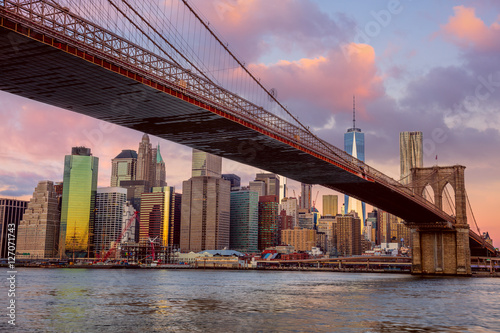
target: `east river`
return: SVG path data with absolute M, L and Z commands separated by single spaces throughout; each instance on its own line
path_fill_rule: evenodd
M 193 270 L 54 269 L 26 268 L 17 270 L 15 300 L 15 328 L 8 324 L 7 269 L 1 268 L 0 273 L 4 281 L 0 285 L 0 303 L 3 310 L 0 331 L 8 329 L 21 332 L 500 332 L 500 278 L 422 278 L 409 275 L 312 272 Z

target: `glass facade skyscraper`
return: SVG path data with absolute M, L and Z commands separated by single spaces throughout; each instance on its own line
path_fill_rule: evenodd
M 236 191 L 231 192 L 230 211 L 230 249 L 242 252 L 258 252 L 258 226 L 259 219 L 258 212 L 259 198 L 257 192 L 247 191 Z
M 365 162 L 365 141 L 364 134 L 360 129 L 355 127 L 355 107 L 353 104 L 353 127 L 348 129 L 344 136 L 344 151 L 361 161 Z M 347 214 L 351 212 L 351 211 L 355 211 L 361 219 L 363 226 L 364 226 L 366 218 L 366 207 L 365 203 L 358 200 L 345 195 L 344 203 L 345 205 L 345 213 Z
M 65 160 L 61 214 L 59 253 L 68 257 L 84 257 L 93 255 L 93 232 L 95 212 L 95 198 L 97 189 L 98 167 L 99 158 L 91 156 L 91 149 L 83 147 L 73 147 L 71 155 L 66 155 Z

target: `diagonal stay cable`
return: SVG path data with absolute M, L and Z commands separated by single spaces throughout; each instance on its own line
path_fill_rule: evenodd
M 209 77 L 208 77 L 201 71 L 188 59 L 179 51 L 153 27 L 145 20 L 143 16 L 139 13 L 126 1 L 122 0 L 122 2 L 126 4 L 132 11 L 156 33 L 176 52 L 182 57 L 194 68 L 209 81 L 213 83 Z M 179 68 L 183 68 L 178 62 L 155 41 L 141 28 L 125 13 L 116 5 L 110 0 L 107 1 L 118 11 L 137 29 L 157 47 L 171 59 Z
M 120 0 L 125 4 L 149 27 L 165 42 L 176 52 L 203 76 L 208 82 L 214 86 L 218 87 L 218 85 L 201 70 L 194 64 L 181 52 L 171 43 L 156 29 L 134 8 L 125 0 Z M 185 68 L 180 64 L 159 45 L 132 20 L 122 11 L 113 4 L 116 9 L 132 24 L 147 38 L 164 53 L 181 69 Z M 211 94 L 210 88 L 209 88 L 204 84 L 200 86 L 207 94 Z M 230 98 L 228 104 L 229 104 L 236 108 L 239 106 Z M 111 4 L 111 0 L 107 0 L 110 2 Z
M 256 83 L 266 92 L 268 96 L 280 106 L 295 122 L 301 126 L 304 131 L 305 131 L 319 142 L 330 152 L 336 156 L 344 161 L 348 165 L 352 165 L 353 163 L 334 151 L 326 142 L 318 137 L 310 131 L 308 127 L 301 123 L 292 113 L 287 110 L 285 106 L 280 103 L 277 99 L 275 95 L 265 88 L 260 82 L 245 66 L 230 50 L 227 45 L 223 43 L 217 35 L 208 25 L 188 3 L 187 0 L 182 0 L 185 5 L 192 13 L 202 24 L 211 34 L 217 41 L 239 65 L 252 79 Z
M 472 218 L 476 227 L 478 231 L 479 236 L 481 236 L 481 232 L 474 215 L 470 202 L 467 192 L 465 191 L 466 200 L 467 204 L 472 216 Z

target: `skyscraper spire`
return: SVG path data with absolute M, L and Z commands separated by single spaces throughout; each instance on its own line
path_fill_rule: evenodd
M 164 162 L 160 152 L 160 147 L 159 142 L 158 142 L 156 154 L 156 163 L 162 163 Z
M 355 95 L 353 95 L 353 128 L 356 128 L 355 123 Z

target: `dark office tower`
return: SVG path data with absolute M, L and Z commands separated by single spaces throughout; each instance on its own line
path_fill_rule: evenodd
M 261 173 L 256 175 L 256 181 L 264 181 L 266 185 L 266 191 L 264 195 L 272 195 L 277 196 L 279 201 L 280 191 L 280 179 L 278 175 L 277 174 L 269 173 Z
M 181 224 L 182 199 L 182 194 L 178 193 L 175 193 L 174 196 L 173 211 L 174 215 L 173 220 L 173 224 L 170 225 L 169 240 L 169 245 L 172 245 L 178 248 L 180 247 Z
M 222 162 L 222 158 L 218 156 L 207 153 L 199 150 L 193 149 L 192 156 L 192 177 L 205 176 L 217 177 L 221 177 Z
M 400 132 L 400 165 L 401 169 L 400 178 L 402 184 L 409 184 L 410 178 L 411 168 L 419 167 L 419 168 L 423 167 L 423 139 L 422 132 Z
M 130 181 L 135 180 L 136 176 L 137 162 L 137 155 L 136 151 L 132 150 L 122 150 L 122 152 L 112 159 L 111 182 L 110 187 L 115 187 L 120 186 L 120 181 Z
M 312 196 L 311 198 L 312 192 L 312 185 L 310 184 L 301 183 L 301 196 L 300 198 L 299 209 L 303 210 L 307 210 L 307 212 L 311 212 L 312 202 Z
M 258 204 L 259 200 L 257 192 L 245 191 L 236 191 L 231 192 L 230 225 L 230 249 L 242 252 L 258 252 L 258 224 L 259 220 L 258 215 Z
M 58 255 L 59 233 L 60 225 L 60 214 L 59 201 L 53 181 L 40 181 L 37 186 L 29 203 L 18 228 L 17 245 L 18 258 L 56 258 Z
M 363 134 L 360 128 L 356 128 L 355 121 L 355 101 L 353 96 L 353 127 L 348 129 L 344 136 L 344 151 L 363 162 L 365 161 L 365 147 L 364 132 Z M 345 207 L 345 213 L 347 214 L 353 211 L 357 213 L 357 214 L 361 219 L 363 226 L 366 218 L 366 207 L 365 203 L 358 200 L 345 195 L 344 201 Z
M 339 255 L 345 256 L 362 255 L 361 244 L 361 221 L 356 215 L 348 214 L 350 215 L 338 216 L 336 218 L 336 226 L 337 248 Z
M 231 185 L 231 191 L 237 191 L 240 189 L 241 185 L 241 178 L 238 176 L 234 174 L 223 174 L 222 177 L 224 179 L 230 181 Z
M 166 167 L 160 152 L 160 147 L 159 142 L 157 148 L 152 151 L 156 154 L 153 155 L 154 176 L 152 180 L 153 181 L 152 186 L 155 187 L 163 187 L 167 185 L 166 180 Z
M 183 182 L 181 225 L 181 234 L 180 247 L 182 252 L 199 252 L 205 250 L 223 249 L 229 247 L 230 237 L 230 182 L 219 177 L 199 176 Z
M 111 249 L 113 242 L 120 242 L 121 240 L 120 236 L 122 231 L 123 217 L 123 212 L 126 201 L 127 191 L 126 189 L 118 187 L 97 188 L 95 211 L 94 234 L 94 245 L 96 258 L 97 257 L 103 258 L 107 252 Z
M 279 230 L 279 215 L 278 210 L 279 206 L 278 201 L 278 195 L 271 195 L 269 196 L 263 196 L 259 197 L 259 230 L 258 237 L 259 235 L 258 246 L 260 251 L 265 250 L 266 248 L 275 246 L 279 245 L 281 236 L 281 230 Z
M 139 144 L 137 159 L 137 169 L 136 180 L 141 180 L 148 181 L 149 185 L 153 185 L 151 182 L 152 155 L 152 148 L 148 134 L 144 134 L 140 143 Z
M 27 201 L 23 201 L 11 199 L 0 198 L 0 258 L 5 258 L 14 256 L 8 252 L 14 253 L 15 249 L 8 243 L 15 244 L 17 239 L 17 234 L 19 223 L 22 219 L 28 203 Z
M 93 232 L 95 213 L 95 200 L 97 188 L 98 170 L 98 165 L 99 159 L 92 156 L 89 148 L 81 147 L 72 148 L 72 155 L 66 155 L 65 160 L 61 214 L 59 249 L 59 255 L 74 258 L 93 257 Z

